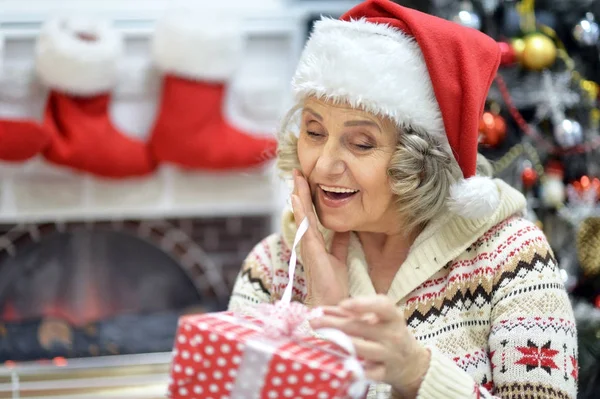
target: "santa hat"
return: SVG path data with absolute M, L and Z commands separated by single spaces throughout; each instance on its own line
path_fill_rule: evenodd
M 369 0 L 348 11 L 339 20 L 324 18 L 317 22 L 303 52 L 292 83 L 295 95 L 299 100 L 308 96 L 344 102 L 377 115 L 389 117 L 401 128 L 411 127 L 426 132 L 434 137 L 459 165 L 464 177 L 451 187 L 448 205 L 451 210 L 467 218 L 489 217 L 499 205 L 499 191 L 491 178 L 476 175 L 479 121 L 484 109 L 487 94 L 499 65 L 501 53 L 497 42 L 479 31 L 384 0 Z

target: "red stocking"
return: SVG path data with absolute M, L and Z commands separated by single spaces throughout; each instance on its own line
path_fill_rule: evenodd
M 36 68 L 41 81 L 51 88 L 45 111 L 44 126 L 51 134 L 51 144 L 43 154 L 50 162 L 105 177 L 116 178 L 145 175 L 153 172 L 155 165 L 145 144 L 140 140 L 128 137 L 117 130 L 111 122 L 109 114 L 110 92 L 117 80 L 117 63 L 124 50 L 121 36 L 108 25 L 101 22 L 69 20 L 50 20 L 42 30 L 37 45 Z
M 15 162 L 19 162 L 28 160 L 38 154 L 49 145 L 50 137 L 47 131 L 43 129 L 41 125 L 32 121 L 22 120 L 0 120 L 0 160 Z
M 224 116 L 222 111 L 227 81 L 241 61 L 242 41 L 241 33 L 238 25 L 231 26 L 227 20 L 221 20 L 210 23 L 192 18 L 166 18 L 158 24 L 154 39 L 153 50 L 157 65 L 165 74 L 159 110 L 149 144 L 156 159 L 192 169 L 222 170 L 246 168 L 259 165 L 274 157 L 276 148 L 275 138 L 253 136 L 231 125 Z

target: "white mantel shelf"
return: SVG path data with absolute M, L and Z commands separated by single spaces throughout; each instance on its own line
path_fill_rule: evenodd
M 107 221 L 177 218 L 235 216 L 274 215 L 281 207 L 280 196 L 272 168 L 266 167 L 259 170 L 216 173 L 202 172 L 183 172 L 171 167 L 164 166 L 153 175 L 144 179 L 103 180 L 87 175 L 72 173 L 55 168 L 41 167 L 37 164 L 35 170 L 17 170 L 13 174 L 5 168 L 0 183 L 0 223 L 25 223 Z

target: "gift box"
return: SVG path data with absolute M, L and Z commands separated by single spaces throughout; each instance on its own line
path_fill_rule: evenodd
M 306 217 L 301 223 L 296 234 L 289 264 L 289 281 L 280 301 L 275 304 L 262 304 L 242 315 L 226 312 L 184 316 L 179 321 L 173 356 L 168 394 L 171 399 L 275 399 L 279 398 L 354 399 L 364 398 L 368 385 L 364 376 L 364 370 L 356 357 L 350 338 L 338 330 L 316 330 L 318 337 L 302 331 L 301 327 L 319 312 L 291 300 L 296 264 L 296 247 L 308 227 L 308 221 Z
M 274 316 L 260 318 L 236 315 L 230 312 L 184 316 L 179 323 L 171 369 L 171 379 L 169 385 L 169 397 L 173 399 L 193 398 L 204 399 L 247 399 L 304 398 L 332 399 L 363 398 L 366 387 L 360 376 L 361 370 L 359 361 L 344 349 L 331 341 L 311 336 L 294 335 L 294 327 L 281 328 L 281 324 L 273 325 Z

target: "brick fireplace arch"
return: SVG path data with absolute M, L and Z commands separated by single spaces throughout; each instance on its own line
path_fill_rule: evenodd
M 14 360 L 23 361 L 58 357 L 85 357 L 101 355 L 159 352 L 170 349 L 178 317 L 183 313 L 223 309 L 230 292 L 221 269 L 192 237 L 175 223 L 163 220 L 70 223 L 20 224 L 6 229 L 0 238 L 0 361 Z M 80 280 L 70 283 L 76 273 L 84 273 Z M 60 268 L 72 270 L 56 277 Z M 135 305 L 135 292 L 141 299 Z M 44 268 L 53 271 L 44 274 Z

